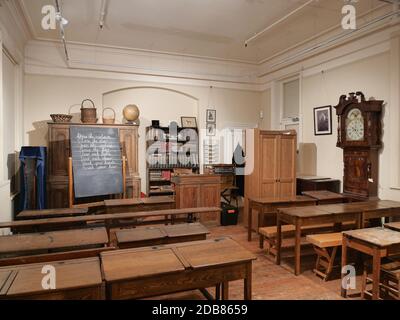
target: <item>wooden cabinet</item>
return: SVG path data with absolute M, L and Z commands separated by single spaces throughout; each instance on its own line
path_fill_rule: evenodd
M 175 191 L 176 207 L 177 209 L 186 208 L 211 207 L 220 207 L 220 193 L 221 177 L 218 175 L 206 175 L 192 174 L 190 175 L 182 175 L 173 177 L 172 181 L 175 185 Z M 211 213 L 207 214 L 202 214 L 200 221 L 203 222 L 214 222 L 219 224 L 220 220 L 220 214 Z
M 294 199 L 296 195 L 296 162 L 297 142 L 296 131 L 263 131 L 256 129 L 253 131 L 248 131 L 246 137 L 247 152 L 246 159 L 246 171 L 253 167 L 253 170 L 245 176 L 245 215 L 248 211 L 248 198 L 267 198 L 272 200 L 285 199 Z M 247 221 L 247 216 L 244 220 Z
M 48 123 L 48 153 L 47 157 L 48 169 L 47 173 L 48 195 L 48 208 L 63 208 L 68 207 L 68 159 L 71 155 L 70 140 L 70 126 L 83 126 L 104 127 L 118 128 L 121 145 L 122 154 L 127 158 L 127 174 L 126 178 L 127 188 L 127 197 L 140 197 L 140 181 L 138 163 L 138 126 L 130 125 L 115 125 L 93 124 L 57 123 L 51 123 Z

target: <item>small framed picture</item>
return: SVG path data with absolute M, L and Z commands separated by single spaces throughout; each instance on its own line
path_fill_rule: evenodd
M 181 117 L 181 124 L 183 128 L 197 128 L 197 124 L 196 117 Z
M 314 108 L 314 131 L 315 135 L 331 135 L 332 133 L 332 107 L 330 106 L 322 106 L 324 107 L 320 107 Z
M 207 136 L 215 136 L 216 134 L 216 124 L 214 123 L 207 123 L 206 129 L 207 131 Z
M 207 123 L 216 123 L 216 110 L 211 109 L 207 109 L 206 120 Z

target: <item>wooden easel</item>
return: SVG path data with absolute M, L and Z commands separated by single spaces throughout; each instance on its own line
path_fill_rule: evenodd
M 69 200 L 68 198 L 69 207 L 72 208 L 74 207 L 74 198 L 75 200 L 74 194 L 74 190 L 73 185 L 74 187 L 73 172 L 72 157 L 68 157 L 68 188 Z M 126 163 L 127 159 L 124 155 L 122 158 L 122 166 L 123 186 L 123 191 L 122 195 L 123 199 L 126 199 L 127 195 L 126 180 Z

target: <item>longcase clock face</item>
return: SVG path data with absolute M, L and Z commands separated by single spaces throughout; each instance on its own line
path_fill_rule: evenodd
M 346 140 L 349 141 L 363 141 L 364 139 L 364 119 L 362 113 L 359 109 L 355 108 L 348 113 L 346 120 Z

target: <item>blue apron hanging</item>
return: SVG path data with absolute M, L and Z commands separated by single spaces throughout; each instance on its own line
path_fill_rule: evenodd
M 21 163 L 21 210 L 32 209 L 46 209 L 46 147 L 22 147 L 19 158 Z M 36 160 L 36 200 L 36 208 L 29 208 L 29 192 L 28 175 L 26 175 L 27 165 L 27 161 L 30 159 Z

